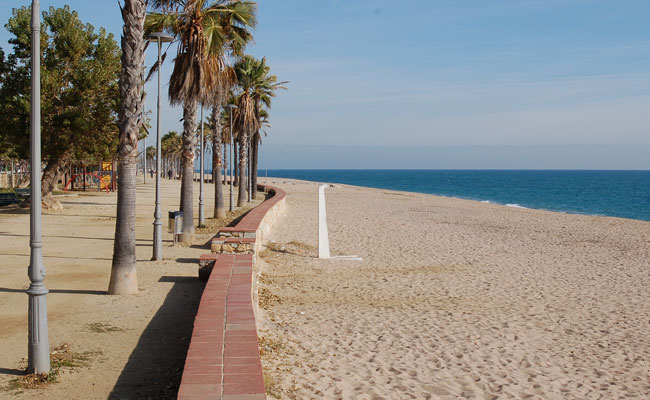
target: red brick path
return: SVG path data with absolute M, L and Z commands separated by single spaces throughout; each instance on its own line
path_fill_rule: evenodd
M 252 289 L 254 254 L 210 254 L 201 256 L 201 260 L 214 259 L 215 263 L 203 293 L 195 320 L 194 327 L 177 398 L 183 400 L 206 399 L 237 400 L 251 400 L 266 399 L 252 299 Z M 246 215 L 236 227 L 225 229 L 231 231 L 258 230 L 266 214 L 276 204 L 285 198 L 286 194 L 279 189 L 267 188 L 276 193 Z

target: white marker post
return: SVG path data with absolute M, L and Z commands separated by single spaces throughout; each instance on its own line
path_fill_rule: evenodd
M 325 201 L 325 189 L 329 186 L 324 184 L 319 187 L 319 212 L 318 235 L 318 258 L 325 259 L 341 260 L 362 261 L 362 258 L 357 256 L 337 256 L 331 257 L 330 254 L 328 234 Z

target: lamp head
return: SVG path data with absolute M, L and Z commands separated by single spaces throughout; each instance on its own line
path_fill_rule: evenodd
M 162 43 L 168 42 L 172 42 L 174 39 L 172 36 L 163 32 L 156 32 L 149 34 L 147 37 L 148 40 L 157 42 L 159 41 Z

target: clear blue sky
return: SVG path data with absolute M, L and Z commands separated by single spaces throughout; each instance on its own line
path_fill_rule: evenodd
M 400 146 L 489 146 L 498 159 L 499 148 L 511 145 L 527 147 L 575 145 L 584 146 L 650 146 L 649 124 L 650 106 L 650 2 L 645 0 L 464 0 L 405 0 L 401 2 L 377 0 L 261 0 L 259 6 L 259 24 L 254 45 L 248 50 L 257 57 L 266 56 L 273 72 L 282 80 L 290 80 L 289 91 L 279 93 L 273 104 L 269 136 L 264 143 L 274 145 L 297 144 L 308 150 L 314 146 L 388 146 L 395 149 L 395 160 L 408 161 L 408 151 Z M 121 21 L 116 1 L 41 1 L 42 7 L 69 4 L 84 20 L 120 35 Z M 181 130 L 181 111 L 165 105 L 162 131 Z M 0 0 L 0 22 L 6 23 L 12 6 L 32 4 L 24 0 Z M 542 167 L 553 168 L 559 164 L 552 153 L 542 162 Z M 147 85 L 150 109 L 155 105 L 155 85 Z M 601 153 L 595 154 L 585 167 L 598 169 Z M 612 155 L 625 167 L 625 150 Z M 2 29 L 0 43 L 6 51 L 8 34 Z M 528 167 L 523 159 L 516 165 L 506 164 L 502 167 Z M 268 167 L 282 167 L 275 160 L 267 160 Z M 148 61 L 151 66 L 156 55 L 151 47 Z M 163 72 L 168 78 L 171 69 L 169 61 Z M 431 162 L 431 168 L 445 167 Z M 409 167 L 407 161 L 395 166 Z M 354 163 L 347 167 L 365 167 Z

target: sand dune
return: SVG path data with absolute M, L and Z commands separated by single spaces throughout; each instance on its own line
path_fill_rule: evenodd
M 359 254 L 364 262 L 318 260 L 317 256 L 317 188 L 316 184 L 268 177 L 267 181 L 288 191 L 287 215 L 273 229 L 270 246 L 262 255 L 260 333 L 264 337 L 263 362 L 270 392 L 280 398 L 429 399 L 475 398 L 585 399 L 650 398 L 650 223 L 623 219 L 572 215 L 514 208 L 448 198 L 338 185 L 327 190 L 329 232 L 332 254 Z

